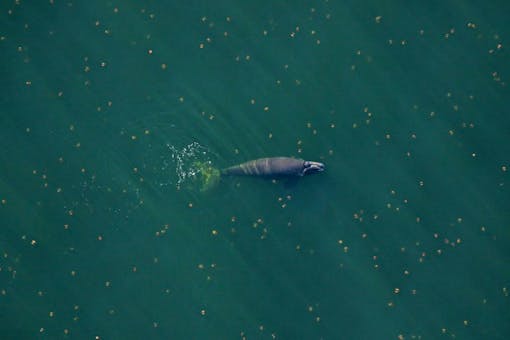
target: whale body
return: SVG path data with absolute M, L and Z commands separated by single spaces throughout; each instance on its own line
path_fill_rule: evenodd
M 289 157 L 271 157 L 269 158 L 262 158 L 253 160 L 221 170 L 221 174 L 227 176 L 248 176 L 277 177 L 301 176 L 324 171 L 325 167 L 323 163 L 312 161 L 308 161 L 301 159 L 297 159 Z

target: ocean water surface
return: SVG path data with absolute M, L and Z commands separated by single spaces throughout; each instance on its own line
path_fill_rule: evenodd
M 153 339 L 508 339 L 510 335 L 510 122 L 509 3 L 465 1 L 392 2 L 323 1 L 52 1 L 9 1 L 0 3 L 0 335 L 1 339 Z M 294 181 L 253 178 L 224 178 L 204 191 L 199 163 L 219 169 L 258 157 L 287 156 L 323 162 L 327 171 Z

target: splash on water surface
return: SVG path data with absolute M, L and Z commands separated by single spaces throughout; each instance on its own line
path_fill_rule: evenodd
M 175 167 L 175 172 L 176 178 L 175 185 L 177 189 L 186 188 L 192 190 L 206 191 L 212 188 L 219 182 L 220 176 L 220 172 L 217 168 L 213 167 L 210 158 L 208 149 L 197 142 L 193 142 L 181 148 L 166 143 L 167 148 L 171 151 L 172 168 Z

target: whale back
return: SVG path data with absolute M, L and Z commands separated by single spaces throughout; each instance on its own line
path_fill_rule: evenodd
M 258 176 L 272 176 L 276 177 L 285 176 L 303 176 L 304 160 L 287 157 L 272 157 L 270 158 L 263 158 L 250 161 L 221 170 L 222 175 L 235 175 Z

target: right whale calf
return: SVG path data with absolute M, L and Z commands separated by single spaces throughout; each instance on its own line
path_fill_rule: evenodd
M 221 170 L 221 175 L 234 176 L 250 176 L 273 177 L 301 176 L 324 171 L 325 167 L 323 163 L 312 161 L 308 161 L 301 159 L 297 159 L 289 157 L 271 157 L 253 160 Z

